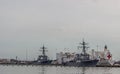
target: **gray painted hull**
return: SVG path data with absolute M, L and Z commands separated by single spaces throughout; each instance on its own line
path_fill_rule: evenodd
M 87 61 L 75 62 L 68 62 L 63 65 L 67 66 L 71 66 L 82 67 L 92 67 L 96 66 L 96 65 L 98 62 L 98 60 L 85 60 Z

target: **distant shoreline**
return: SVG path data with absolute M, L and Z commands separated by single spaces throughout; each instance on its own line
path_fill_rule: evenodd
M 56 67 L 59 66 L 59 67 L 78 67 L 78 66 L 65 66 L 65 65 L 61 65 L 61 64 L 44 64 L 45 65 L 39 64 L 39 65 L 36 64 L 0 64 L 0 67 L 2 65 L 2 66 L 56 66 Z M 111 65 L 97 65 L 93 67 L 111 67 L 112 68 L 113 67 L 113 68 L 116 67 L 117 68 L 117 67 L 120 68 L 120 66 L 119 65 L 112 65 L 112 66 Z M 92 67 L 92 66 L 88 66 L 88 67 Z M 87 66 L 86 66 L 87 67 Z

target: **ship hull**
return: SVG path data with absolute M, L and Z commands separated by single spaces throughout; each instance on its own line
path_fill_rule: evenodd
M 98 60 L 84 60 L 86 61 L 76 62 L 69 62 L 63 64 L 66 66 L 70 66 L 83 67 L 95 67 L 98 62 Z
M 31 64 L 38 65 L 47 65 L 51 64 L 52 60 L 48 60 L 46 61 L 45 61 L 40 62 L 36 61 Z

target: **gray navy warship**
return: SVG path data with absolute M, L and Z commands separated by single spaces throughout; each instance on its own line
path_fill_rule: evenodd
M 87 44 L 83 39 L 83 42 L 79 44 L 82 45 L 78 47 L 82 48 L 82 53 L 76 54 L 76 57 L 74 58 L 75 59 L 68 62 L 66 62 L 64 63 L 63 61 L 63 65 L 68 66 L 72 66 L 85 67 L 85 66 L 88 67 L 96 66 L 96 64 L 97 64 L 99 60 L 97 59 L 90 59 L 90 55 L 86 52 L 86 48 L 88 48 L 87 45 Z
M 39 55 L 36 61 L 34 61 L 34 64 L 39 65 L 44 65 L 51 64 L 52 60 L 49 60 L 47 55 L 44 53 L 48 50 L 44 50 L 47 48 L 43 45 L 44 46 L 40 48 L 43 49 L 39 51 L 42 51 L 42 55 Z

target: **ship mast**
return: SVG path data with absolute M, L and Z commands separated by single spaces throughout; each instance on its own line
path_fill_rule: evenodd
M 44 50 L 47 49 L 44 45 L 40 48 L 43 49 L 39 51 L 42 51 L 42 55 L 45 56 L 46 54 L 44 53 L 48 50 Z
M 79 48 L 82 48 L 82 51 L 85 56 L 86 54 L 86 48 L 89 48 L 87 47 L 88 43 L 85 42 L 83 38 L 82 44 L 81 42 L 80 44 L 83 45 Z

